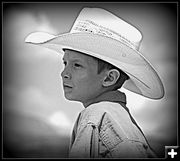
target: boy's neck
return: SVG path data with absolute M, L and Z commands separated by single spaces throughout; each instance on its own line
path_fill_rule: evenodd
M 101 93 L 97 95 L 93 98 L 85 102 L 83 102 L 83 106 L 86 108 L 90 105 L 97 102 L 97 99 L 102 95 L 108 91 L 103 91 L 105 92 L 101 92 Z
M 123 93 L 117 90 L 113 91 L 106 91 L 100 94 L 94 98 L 90 100 L 83 103 L 84 107 L 86 108 L 91 105 L 91 104 L 96 103 L 103 101 L 119 102 L 125 103 L 126 105 L 126 95 Z

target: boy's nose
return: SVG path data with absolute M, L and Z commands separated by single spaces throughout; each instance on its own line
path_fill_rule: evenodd
M 70 73 L 65 70 L 64 69 L 61 73 L 61 77 L 64 79 L 71 79 L 71 77 Z

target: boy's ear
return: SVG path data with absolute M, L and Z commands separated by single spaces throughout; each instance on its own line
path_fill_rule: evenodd
M 103 80 L 103 86 L 106 87 L 113 85 L 116 83 L 120 76 L 120 72 L 116 69 L 112 69 L 108 71 L 107 71 L 105 76 Z

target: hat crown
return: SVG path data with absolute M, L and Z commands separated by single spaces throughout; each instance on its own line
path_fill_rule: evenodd
M 111 13 L 106 10 L 99 8 L 83 8 L 79 14 L 71 29 L 70 33 L 85 32 L 102 35 L 109 37 L 127 44 L 129 46 L 135 49 L 135 50 L 139 50 L 140 44 L 142 39 L 142 35 L 140 31 L 136 28 L 120 18 Z

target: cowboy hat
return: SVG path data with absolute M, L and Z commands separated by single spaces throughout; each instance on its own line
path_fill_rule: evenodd
M 69 33 L 61 34 L 57 36 L 43 32 L 38 32 L 32 33 L 26 37 L 25 42 L 33 44 L 40 45 L 59 52 L 63 52 L 63 49 L 70 49 L 78 51 L 98 58 L 110 63 L 115 66 L 119 68 L 127 74 L 131 79 L 127 80 L 123 86 L 124 88 L 141 95 L 153 99 L 161 99 L 164 95 L 164 88 L 160 78 L 155 70 L 145 57 L 141 54 L 139 50 L 140 44 L 142 40 L 142 35 L 140 31 L 136 28 L 130 24 L 106 10 L 99 8 L 83 8 L 79 14 L 72 27 Z

